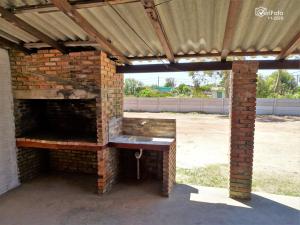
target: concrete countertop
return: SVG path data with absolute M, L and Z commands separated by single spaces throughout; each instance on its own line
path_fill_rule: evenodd
M 154 137 L 138 136 L 124 135 L 120 135 L 111 139 L 110 142 L 118 143 L 135 144 L 141 144 L 160 145 L 169 145 L 176 139 L 172 138 L 166 138 Z

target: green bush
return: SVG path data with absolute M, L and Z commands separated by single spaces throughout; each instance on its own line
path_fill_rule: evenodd
M 172 93 L 164 92 L 160 92 L 157 90 L 153 89 L 149 87 L 147 87 L 143 89 L 138 92 L 137 96 L 140 97 L 171 97 L 172 95 Z

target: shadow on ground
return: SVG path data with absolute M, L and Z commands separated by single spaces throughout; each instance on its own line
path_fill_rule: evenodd
M 256 117 L 256 121 L 259 122 L 266 122 L 264 123 L 273 122 L 291 122 L 300 121 L 300 117 L 298 116 L 284 116 L 266 115 L 257 115 Z M 218 115 L 215 117 L 222 119 L 229 119 L 229 116 L 227 115 Z
M 300 217 L 298 210 L 293 207 L 299 202 L 299 198 L 276 196 L 272 198 L 254 194 L 250 202 L 240 202 L 228 198 L 226 189 L 209 188 L 201 187 L 197 188 L 187 185 L 176 185 L 170 198 L 160 197 L 159 192 L 159 184 L 154 182 L 117 184 L 111 193 L 100 196 L 95 194 L 95 177 L 66 175 L 51 175 L 39 178 L 31 182 L 24 184 L 18 188 L 0 197 L 0 218 L 1 224 L 10 225 L 16 224 L 45 225 L 112 225 L 126 224 L 135 225 L 187 225 L 191 224 L 202 225 L 218 225 L 222 224 L 239 225 L 272 225 L 298 225 Z M 280 203 L 276 198 L 283 199 L 287 204 Z
M 300 117 L 292 116 L 282 116 L 266 115 L 262 116 L 258 115 L 256 118 L 256 121 L 261 122 L 291 122 L 300 121 Z

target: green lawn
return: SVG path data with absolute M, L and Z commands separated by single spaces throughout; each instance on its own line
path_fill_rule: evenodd
M 228 182 L 229 170 L 228 165 L 220 164 L 213 164 L 205 167 L 189 169 L 177 168 L 177 177 L 176 179 L 177 183 L 181 183 L 198 185 L 215 187 L 219 187 L 228 188 Z M 300 196 L 300 177 L 296 174 L 284 175 L 272 173 L 269 173 L 266 171 L 262 172 L 254 172 L 253 178 L 253 182 L 252 187 L 254 191 L 266 192 L 275 194 L 296 196 Z

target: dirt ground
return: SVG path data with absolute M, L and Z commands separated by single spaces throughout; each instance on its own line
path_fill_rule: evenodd
M 177 167 L 187 168 L 200 167 L 212 164 L 227 164 L 229 161 L 229 118 L 225 115 L 220 115 L 189 113 L 185 114 L 181 113 L 139 113 L 127 112 L 124 116 L 129 117 L 164 118 L 173 118 L 177 120 Z M 300 117 L 296 117 L 262 116 L 258 116 L 256 122 L 254 156 L 254 171 L 265 171 L 284 174 L 300 174 Z

